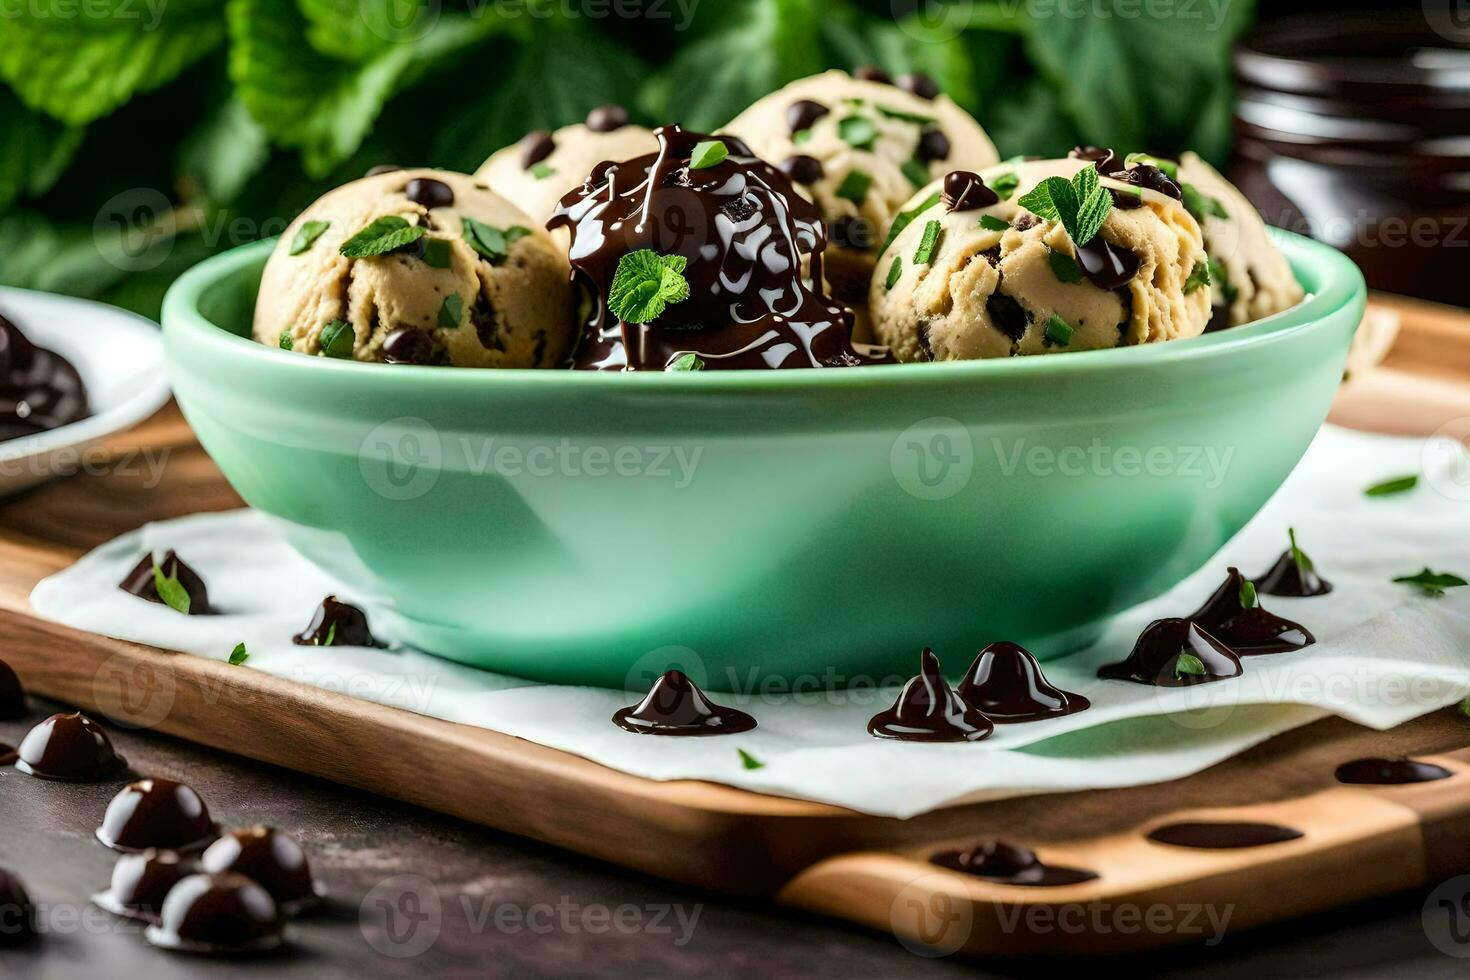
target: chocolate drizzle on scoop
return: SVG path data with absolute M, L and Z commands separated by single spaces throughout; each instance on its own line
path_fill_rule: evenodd
M 1315 639 L 1305 627 L 1268 612 L 1260 604 L 1253 585 L 1247 590 L 1247 583 L 1237 568 L 1229 567 L 1225 581 L 1198 611 L 1188 618 L 1239 655 L 1255 655 L 1296 651 L 1314 643 Z M 1244 605 L 1249 599 L 1251 606 Z
M 8 870 L 0 869 L 0 948 L 19 946 L 35 939 L 35 909 L 25 888 L 18 876 Z
M 192 865 L 176 852 L 170 851 L 147 850 L 140 853 L 121 855 L 114 867 L 109 888 L 92 896 L 92 902 L 107 911 L 117 915 L 156 923 L 165 898 L 174 885 L 192 872 Z
M 669 670 L 656 681 L 642 701 L 635 705 L 619 709 L 612 717 L 613 722 L 626 731 L 641 734 L 672 736 L 708 736 L 746 732 L 756 727 L 756 720 L 745 712 L 713 703 L 695 683 L 679 670 Z
M 204 954 L 232 954 L 263 951 L 279 947 L 282 941 L 283 919 L 274 901 L 260 884 L 240 874 L 195 874 L 184 878 L 168 893 L 159 916 L 159 923 L 148 927 L 145 932 L 146 940 L 155 947 Z
M 1080 883 L 1097 879 L 1098 874 L 1084 869 L 1046 865 L 1030 850 L 1004 841 L 992 840 L 982 842 L 968 849 L 942 852 L 931 857 L 932 863 L 956 871 L 981 877 L 999 884 L 1035 887 L 1055 887 Z
M 1128 248 L 1113 244 L 1099 232 L 1084 244 L 1075 247 L 1078 262 L 1085 276 L 1097 287 L 1104 290 L 1114 290 L 1127 284 L 1137 275 L 1141 265 L 1139 257 Z
M 1088 145 L 1075 147 L 1068 153 L 1068 158 L 1092 162 L 1100 175 L 1105 176 L 1113 176 L 1124 169 L 1124 164 L 1113 149 Z
M 952 689 L 941 673 L 938 659 L 931 649 L 925 647 L 921 660 L 921 673 L 908 681 L 892 707 L 872 717 L 868 725 L 868 732 L 875 737 L 899 740 L 930 742 L 977 741 L 988 737 L 993 731 L 993 724 L 982 712 L 968 703 Z
M 1106 679 L 1125 680 L 1162 687 L 1181 687 L 1238 677 L 1243 671 L 1238 655 L 1194 623 L 1184 619 L 1170 618 L 1154 621 L 1140 635 L 1128 658 L 1122 662 L 1102 667 L 1098 675 Z
M 941 200 L 947 212 L 976 210 L 999 203 L 999 196 L 984 184 L 983 179 L 976 173 L 964 170 L 955 170 L 947 173 L 944 178 Z
M 1454 775 L 1451 771 L 1440 766 L 1408 759 L 1361 758 L 1342 764 L 1335 771 L 1335 779 L 1346 784 L 1371 785 L 1400 785 L 1436 781 L 1448 778 Z
M 366 615 L 363 610 L 351 604 L 340 601 L 334 596 L 327 596 L 315 612 L 312 621 L 304 631 L 293 638 L 293 644 L 307 646 L 331 646 L 374 647 L 379 645 L 370 632 Z
M 1003 641 L 988 645 L 978 655 L 958 688 L 959 696 L 995 723 L 1021 723 L 1077 713 L 1090 707 L 1090 702 L 1082 696 L 1062 691 L 1049 683 L 1035 657 L 1019 645 Z
M 31 729 L 18 747 L 16 769 L 41 779 L 69 782 L 94 782 L 109 779 L 126 769 L 126 761 L 117 755 L 106 732 L 89 718 L 79 713 L 57 713 Z
M 1281 843 L 1302 838 L 1304 834 L 1292 828 L 1270 824 L 1246 822 L 1182 822 L 1159 827 L 1148 834 L 1146 838 L 1157 843 L 1195 849 L 1241 849 Z
M 569 257 L 576 278 L 594 299 L 592 315 L 573 360 L 573 368 L 608 370 L 664 370 L 687 353 L 697 355 L 705 369 L 839 367 L 878 362 L 858 352 L 850 342 L 853 313 L 816 290 L 823 281 L 821 259 L 828 240 L 818 208 L 798 195 L 782 170 L 746 154 L 737 140 L 722 138 L 730 153 L 714 165 L 691 169 L 690 157 L 697 144 L 717 139 L 666 125 L 655 131 L 660 151 L 628 161 L 600 165 L 582 187 L 568 194 L 547 224 L 548 229 L 567 228 L 571 234 Z M 609 309 L 609 295 L 622 258 L 644 248 L 663 256 L 683 256 L 689 293 L 647 323 L 624 322 Z M 809 260 L 810 276 L 803 274 L 803 260 Z
M 11 720 L 23 717 L 27 711 L 23 685 L 12 668 L 0 659 L 0 720 Z
M 188 615 L 208 615 L 211 611 L 206 585 L 201 576 L 178 556 L 175 551 L 169 550 L 157 565 L 165 577 L 176 578 L 190 599 Z M 155 574 L 155 557 L 150 554 L 144 556 L 119 585 L 123 591 L 152 602 L 167 605 L 158 592 Z
M 204 847 L 217 836 L 218 831 L 203 800 L 192 787 L 173 780 L 151 777 L 130 784 L 115 796 L 108 806 L 101 825 L 96 831 L 96 837 L 104 846 L 121 851 L 142 851 L 150 848 L 184 850 Z
M 90 414 L 87 392 L 80 375 L 69 361 L 55 352 L 33 343 L 9 320 L 0 315 L 0 442 L 50 430 L 85 418 Z

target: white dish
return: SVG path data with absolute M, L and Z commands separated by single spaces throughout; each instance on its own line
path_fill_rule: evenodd
M 8 496 L 56 477 L 103 465 L 103 455 L 89 451 L 99 442 L 153 416 L 170 398 L 159 328 L 146 318 L 101 303 L 21 289 L 0 287 L 0 312 L 36 344 L 58 352 L 75 366 L 86 385 L 92 414 L 86 419 L 40 433 L 0 443 L 0 496 Z M 130 465 L 145 466 L 147 461 L 133 461 Z

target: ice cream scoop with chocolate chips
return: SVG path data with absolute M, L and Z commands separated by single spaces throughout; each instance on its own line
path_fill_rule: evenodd
M 583 123 L 566 126 L 552 132 L 541 130 L 530 133 L 518 143 L 497 151 L 478 170 L 476 176 L 505 198 L 515 202 L 540 227 L 549 219 L 564 195 L 581 185 L 595 166 L 602 162 L 625 160 L 655 151 L 657 145 L 652 133 L 643 127 L 630 123 L 628 111 L 620 105 L 605 105 L 591 111 Z
M 902 210 L 879 257 L 870 292 L 870 312 L 878 338 L 902 361 L 973 359 L 1115 347 L 1192 337 L 1202 333 L 1210 315 L 1208 265 L 1199 226 L 1183 205 L 1178 186 L 1147 163 L 1127 168 L 1109 152 L 1087 149 L 1066 159 L 1008 162 L 975 172 L 956 170 L 914 196 Z
M 306 355 L 405 364 L 443 364 L 465 367 L 554 367 L 564 362 L 575 333 L 575 308 L 566 262 L 545 231 L 509 202 L 466 175 L 436 170 L 395 170 L 360 179 L 329 192 L 302 213 L 285 232 L 265 268 L 255 312 L 254 337 L 261 342 Z
M 976 170 L 999 161 L 995 148 L 979 124 L 924 75 L 906 75 L 894 80 L 877 69 L 860 69 L 856 78 L 838 70 L 798 80 L 756 102 L 721 130 L 741 138 L 759 157 L 783 168 L 803 195 L 818 205 L 833 242 L 826 271 L 836 296 L 855 305 L 865 301 L 876 252 L 901 205 L 919 189 L 953 168 Z

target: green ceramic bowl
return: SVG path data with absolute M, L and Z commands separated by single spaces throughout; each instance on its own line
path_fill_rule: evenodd
M 1285 233 L 1277 237 L 1310 298 L 1272 319 L 1184 342 L 1041 357 L 844 370 L 623 375 L 541 370 L 483 371 L 359 364 L 286 354 L 248 340 L 255 291 L 272 243 L 254 244 L 205 261 L 174 285 L 164 309 L 165 340 L 176 396 L 199 438 L 244 500 L 276 518 L 295 549 L 343 581 L 348 593 L 396 610 L 374 626 L 397 639 L 467 664 L 554 682 L 636 687 L 651 671 L 682 662 L 716 690 L 852 684 L 912 674 L 920 646 L 931 645 L 957 670 L 986 642 L 1007 637 L 1051 657 L 1089 642 L 1112 614 L 1166 590 L 1201 565 L 1256 513 L 1296 464 L 1327 413 L 1366 297 L 1361 273 L 1336 250 Z

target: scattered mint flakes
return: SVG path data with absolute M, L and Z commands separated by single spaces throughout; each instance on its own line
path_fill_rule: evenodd
M 292 334 L 288 331 L 284 331 L 280 336 L 278 345 L 281 350 L 288 351 L 292 351 L 294 346 L 294 340 Z
M 451 261 L 451 248 L 450 243 L 447 239 L 431 237 L 423 239 L 423 253 L 422 258 L 425 264 L 433 268 L 446 269 L 450 267 Z
M 1020 204 L 1042 219 L 1061 223 L 1076 246 L 1085 245 L 1099 232 L 1112 207 L 1112 196 L 1100 186 L 1098 174 L 1094 167 L 1088 166 L 1083 168 L 1069 181 L 1061 177 L 1048 177 L 1020 199 Z
M 298 230 L 292 242 L 289 252 L 292 256 L 300 255 L 310 249 L 315 242 L 331 225 L 328 221 L 311 220 L 304 222 Z
M 737 752 L 744 769 L 749 770 L 758 770 L 764 768 L 765 764 L 743 749 L 737 748 Z
M 425 235 L 425 229 L 412 225 L 404 218 L 390 215 L 378 218 L 343 243 L 338 250 L 347 258 L 363 258 L 386 254 L 416 241 Z
M 715 166 L 727 158 L 728 154 L 728 149 L 725 143 L 719 140 L 710 140 L 697 143 L 692 151 L 689 164 L 690 170 L 704 169 Z
M 941 192 L 936 191 L 914 208 L 907 211 L 900 212 L 891 225 L 887 236 L 877 254 L 881 256 L 904 229 L 921 214 L 940 203 L 942 196 Z
M 351 359 L 354 353 L 356 338 L 355 331 L 346 321 L 338 319 L 329 322 L 322 330 L 319 339 L 321 356 L 343 359 Z
M 1208 269 L 1212 284 L 1219 286 L 1227 304 L 1233 304 L 1238 296 L 1238 290 L 1230 281 L 1227 273 L 1222 263 L 1213 258 L 1208 258 Z
M 799 145 L 803 145 L 807 143 L 812 139 L 813 134 L 812 129 L 808 128 L 799 131 L 793 134 L 792 139 L 793 143 Z
M 657 318 L 668 305 L 686 300 L 691 292 L 683 273 L 688 263 L 683 255 L 662 255 L 649 249 L 640 249 L 624 255 L 619 261 L 609 293 L 608 305 L 611 312 L 625 323 L 648 323 Z
M 1313 572 L 1315 567 L 1312 561 L 1298 545 L 1294 529 L 1289 527 L 1290 552 L 1292 560 L 1301 572 Z
M 1002 201 L 1007 201 L 1019 187 L 1019 175 L 1014 171 L 1008 171 L 988 181 L 987 185 L 999 196 Z
M 872 177 L 866 172 L 859 170 L 851 170 L 844 178 L 835 193 L 838 197 L 851 201 L 856 204 L 861 204 L 864 200 L 872 183 Z
M 1003 219 L 993 215 L 985 215 L 980 218 L 979 225 L 986 230 L 998 232 L 1003 232 L 1007 230 L 1011 227 L 1009 223 Z
M 439 326 L 446 329 L 452 329 L 458 327 L 462 318 L 464 304 L 461 296 L 457 292 L 446 295 L 442 303 L 437 317 Z
M 159 596 L 168 607 L 181 614 L 189 615 L 191 607 L 191 599 L 186 588 L 181 584 L 177 576 L 177 562 L 167 576 L 155 559 L 153 573 L 155 588 Z
M 1443 597 L 1447 588 L 1463 587 L 1470 583 L 1464 578 L 1453 573 L 1435 572 L 1426 567 L 1421 572 L 1411 575 L 1395 577 L 1393 582 L 1411 585 L 1421 589 L 1425 595 L 1432 597 Z
M 1257 591 L 1255 585 L 1251 580 L 1242 578 L 1238 594 L 1239 603 L 1243 609 L 1250 609 L 1255 608 L 1259 605 Z
M 548 164 L 542 162 L 534 165 L 531 169 L 532 176 L 537 180 L 544 180 L 556 174 L 556 169 Z
M 666 367 L 666 371 L 675 372 L 701 371 L 705 369 L 705 363 L 698 355 L 692 352 L 685 352 L 672 360 Z
M 1229 215 L 1221 202 L 1217 199 L 1204 193 L 1192 184 L 1182 182 L 1180 186 L 1182 197 L 1182 202 L 1187 210 L 1198 222 L 1203 223 L 1207 217 L 1212 217 L 1229 220 Z
M 1188 294 L 1200 288 L 1207 288 L 1211 282 L 1208 262 L 1194 264 L 1185 282 L 1183 288 L 1183 293 Z
M 531 230 L 522 226 L 514 226 L 504 229 L 492 226 L 468 217 L 462 217 L 462 231 L 464 239 L 475 251 L 492 264 L 500 264 L 508 256 L 510 247 L 518 240 L 532 234 Z
M 878 113 L 886 117 L 923 126 L 933 124 L 937 122 L 935 117 L 907 112 L 875 103 L 874 107 Z
M 911 159 L 904 162 L 901 167 L 901 171 L 915 188 L 928 184 L 930 180 L 929 171 L 926 165 L 915 159 Z
M 1068 346 L 1076 329 L 1055 313 L 1048 318 L 1045 335 L 1048 340 L 1060 346 Z
M 243 664 L 248 660 L 249 656 L 245 643 L 241 642 L 235 646 L 228 659 L 228 663 L 233 666 L 239 666 Z
M 871 150 L 878 136 L 878 131 L 872 120 L 862 116 L 848 116 L 838 121 L 838 133 L 841 139 L 855 149 L 866 150 Z
M 1138 164 L 1144 164 L 1154 166 L 1173 181 L 1178 182 L 1179 175 L 1177 162 L 1157 157 L 1146 153 L 1136 152 L 1126 155 L 1125 162 L 1126 167 L 1132 167 Z
M 1187 676 L 1195 676 L 1202 677 L 1207 676 L 1208 672 L 1202 660 L 1198 656 L 1182 650 L 1175 660 L 1173 670 L 1175 679 L 1181 679 Z
M 1418 475 L 1408 475 L 1387 480 L 1369 487 L 1364 492 L 1365 496 L 1372 497 L 1390 496 L 1406 492 L 1415 488 L 1418 483 Z
M 1052 272 L 1059 281 L 1065 283 L 1079 283 L 1082 278 L 1082 270 L 1074 258 L 1066 253 L 1049 250 L 1048 259 Z
M 902 260 L 900 256 L 895 256 L 892 263 L 889 268 L 885 281 L 885 290 L 891 290 L 897 283 L 901 277 L 902 273 Z
M 920 243 L 915 252 L 913 259 L 914 265 L 921 265 L 929 263 L 932 259 L 941 236 L 942 228 L 939 220 L 929 220 L 925 226 Z

